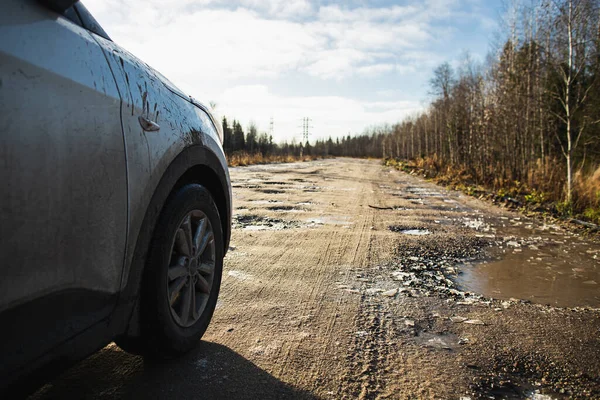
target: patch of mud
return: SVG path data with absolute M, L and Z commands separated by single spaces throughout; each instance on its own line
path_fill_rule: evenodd
M 459 290 L 453 280 L 459 273 L 459 266 L 470 260 L 484 258 L 484 249 L 491 244 L 482 238 L 459 237 L 445 238 L 436 240 L 423 238 L 417 243 L 404 243 L 398 248 L 395 260 L 385 266 L 392 278 L 400 284 L 400 291 L 412 296 L 429 296 L 433 294 L 458 299 L 463 299 L 467 298 L 479 300 L 481 296 L 476 294 Z
M 284 202 L 277 200 L 248 200 L 251 202 L 255 204 L 281 204 Z
M 323 189 L 321 187 L 317 186 L 304 186 L 303 188 L 303 192 L 319 192 Z
M 410 227 L 397 225 L 393 225 L 388 227 L 390 231 L 399 233 L 411 236 L 424 236 L 432 234 L 432 233 L 433 232 L 428 229 L 421 227 Z
M 294 208 L 294 206 L 286 205 L 281 205 L 277 206 L 273 206 L 267 207 L 268 210 L 277 211 L 286 211 L 293 210 Z
M 416 236 L 421 236 L 430 235 L 432 232 L 426 229 L 404 229 L 394 226 L 389 228 L 391 229 L 389 230 L 407 235 Z
M 292 184 L 290 182 L 276 181 L 264 181 L 263 184 L 268 185 L 277 185 L 284 186 Z
M 275 206 L 267 207 L 267 209 L 272 211 L 279 212 L 286 212 L 297 213 L 306 212 L 306 210 L 298 207 L 287 205 L 282 205 L 278 206 Z
M 298 222 L 294 221 L 288 221 L 280 219 L 255 215 L 249 215 L 238 215 L 234 216 L 232 225 L 234 229 L 239 229 L 259 231 L 264 230 L 279 230 L 295 228 L 300 226 Z
M 599 394 L 598 387 L 598 378 L 583 374 L 574 378 L 567 365 L 556 363 L 550 357 L 537 353 L 516 353 L 507 349 L 495 355 L 491 361 L 491 365 L 480 372 L 480 376 L 471 384 L 471 388 L 474 392 L 489 398 L 514 399 L 556 399 L 579 398 L 595 398 Z M 473 365 L 472 368 L 479 369 L 478 365 Z M 578 384 L 574 387 L 570 385 L 574 382 Z M 535 389 L 540 387 L 544 389 Z
M 232 185 L 232 188 L 237 189 L 243 188 L 244 189 L 256 189 L 261 187 L 260 185 L 250 184 L 240 184 L 236 185 Z
M 257 191 L 262 193 L 269 194 L 281 194 L 286 192 L 284 190 L 274 189 L 257 189 Z

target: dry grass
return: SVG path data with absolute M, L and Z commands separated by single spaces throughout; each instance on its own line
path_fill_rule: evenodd
M 509 198 L 516 199 L 529 209 L 544 210 L 552 212 L 565 217 L 577 217 L 600 225 L 600 166 L 589 168 L 585 171 L 579 171 L 574 175 L 573 200 L 572 205 L 564 202 L 566 190 L 565 186 L 566 176 L 562 160 L 548 159 L 544 162 L 538 161 L 525 175 L 524 181 L 519 181 L 504 179 L 490 172 L 490 176 L 486 179 L 474 176 L 467 168 L 448 165 L 435 158 L 430 157 L 407 161 L 387 159 L 385 164 L 409 172 L 416 169 L 423 171 L 428 178 L 434 178 L 437 183 L 454 187 L 469 194 L 478 196 L 485 192 L 490 193 L 500 198 Z
M 315 160 L 319 158 L 315 156 L 308 156 L 280 155 L 268 155 L 266 156 L 261 153 L 254 153 L 252 154 L 244 152 L 237 152 L 227 156 L 228 165 L 231 167 L 252 165 L 257 164 L 284 163 Z
M 587 174 L 579 171 L 575 174 L 573 191 L 574 195 L 574 208 L 582 213 L 585 218 L 596 223 L 600 223 L 600 165 L 596 168 L 592 168 Z

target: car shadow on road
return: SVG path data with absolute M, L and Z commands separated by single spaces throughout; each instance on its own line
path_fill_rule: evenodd
M 237 353 L 223 345 L 203 341 L 196 350 L 179 359 L 161 363 L 151 362 L 121 351 L 115 344 L 108 346 L 70 369 L 37 391 L 30 399 L 104 399 L 108 398 L 131 399 L 316 399 L 311 393 L 296 388 L 279 380 Z

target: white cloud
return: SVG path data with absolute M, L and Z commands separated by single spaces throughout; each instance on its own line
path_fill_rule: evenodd
M 304 0 L 182 0 L 167 2 L 160 0 L 86 0 L 85 3 L 115 41 L 157 69 L 185 91 L 201 99 L 216 100 L 223 114 L 246 121 L 254 120 L 266 128 L 270 117 L 276 118 L 276 127 L 289 138 L 301 118 L 308 115 L 314 119 L 315 133 L 338 135 L 359 131 L 365 126 L 381 122 L 394 122 L 408 113 L 420 108 L 418 104 L 401 101 L 402 90 L 387 93 L 390 109 L 357 100 L 363 93 L 356 90 L 351 98 L 333 95 L 315 96 L 274 95 L 267 87 L 273 87 L 279 93 L 286 93 L 283 77 L 294 75 L 316 86 L 332 82 L 351 86 L 357 82 L 394 77 L 411 77 L 438 64 L 443 58 L 433 50 L 431 44 L 443 40 L 434 21 L 453 15 L 456 10 L 458 0 L 438 0 L 414 1 L 402 6 L 379 7 L 332 5 L 324 6 Z M 373 90 L 371 98 L 376 97 L 379 87 Z
M 383 73 L 387 73 L 396 70 L 396 65 L 392 64 L 376 64 L 374 65 L 362 66 L 357 69 L 357 73 L 361 75 L 377 75 Z
M 187 71 L 210 78 L 225 76 L 229 79 L 277 76 L 288 71 L 302 71 L 317 77 L 343 79 L 366 70 L 388 72 L 388 68 L 378 68 L 377 64 L 388 64 L 396 62 L 389 55 L 424 47 L 431 38 L 428 24 L 404 19 L 418 14 L 419 8 L 412 6 L 403 7 L 342 9 L 338 6 L 319 7 L 318 11 L 305 0 L 241 0 L 229 7 L 215 7 L 226 2 L 219 0 L 205 0 L 199 3 L 188 0 L 164 5 L 156 0 L 147 2 L 133 1 L 123 5 L 113 0 L 88 0 L 88 4 L 116 41 L 159 69 L 167 76 L 179 76 Z M 172 79 L 190 82 L 190 76 Z M 388 59 L 381 59 L 383 50 L 388 53 Z M 303 21 L 297 18 L 311 16 Z

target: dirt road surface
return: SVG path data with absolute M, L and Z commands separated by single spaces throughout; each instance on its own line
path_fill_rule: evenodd
M 184 358 L 161 365 L 147 363 L 110 345 L 43 387 L 31 398 L 252 399 L 310 398 L 340 399 L 363 398 L 600 398 L 600 264 L 597 239 L 568 232 L 557 226 L 533 220 L 382 166 L 378 161 L 334 159 L 303 163 L 256 166 L 231 169 L 235 214 L 231 248 L 226 258 L 220 299 L 211 325 L 198 349 Z M 489 272 L 478 264 L 487 259 L 490 270 L 503 265 L 501 272 Z M 464 286 L 476 288 L 480 293 L 464 292 Z

